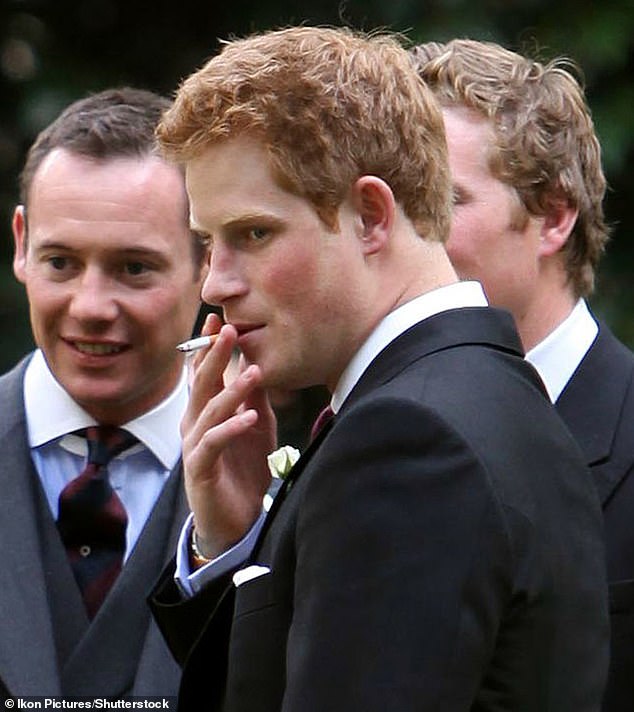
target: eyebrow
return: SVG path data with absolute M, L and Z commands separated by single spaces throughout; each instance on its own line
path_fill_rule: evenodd
M 283 219 L 269 213 L 261 213 L 253 212 L 234 218 L 229 219 L 220 226 L 222 230 L 233 230 L 251 226 L 255 223 L 262 222 L 268 225 L 282 225 Z M 190 230 L 202 236 L 209 236 L 209 232 L 198 226 L 196 222 L 190 218 L 189 224 Z
M 108 247 L 107 252 L 112 252 L 123 255 L 136 256 L 161 257 L 162 253 L 158 250 L 149 247 L 129 246 L 114 246 L 112 249 Z M 55 250 L 72 253 L 80 251 L 74 247 L 55 240 L 45 241 L 39 244 L 33 246 L 35 253 Z

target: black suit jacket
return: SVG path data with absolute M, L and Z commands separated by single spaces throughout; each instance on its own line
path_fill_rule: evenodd
M 607 572 L 609 585 L 611 630 L 612 641 L 610 669 L 603 708 L 605 712 L 631 712 L 634 708 L 634 474 L 634 355 L 611 332 L 604 324 L 600 322 L 598 336 L 558 400 L 556 408 L 581 446 L 594 477 L 603 507 L 606 537 Z
M 347 712 L 501 710 L 517 712 L 597 712 L 603 689 L 608 653 L 607 603 L 600 506 L 578 448 L 546 399 L 540 379 L 524 360 L 510 315 L 488 308 L 455 309 L 427 319 L 401 335 L 374 360 L 335 418 L 303 455 L 273 505 L 250 563 L 268 566 L 271 572 L 234 588 L 227 576 L 190 601 L 180 602 L 169 570 L 154 593 L 152 608 L 184 668 L 180 709 L 237 712 Z
M 63 546 L 30 455 L 23 398 L 23 379 L 28 357 L 10 372 L 0 377 L 0 446 L 2 453 L 0 466 L 0 699 L 9 696 L 80 696 L 119 697 L 125 695 L 176 695 L 180 679 L 180 671 L 152 619 L 146 603 L 148 593 L 171 556 L 187 512 L 180 462 L 170 476 L 122 572 L 96 617 L 89 622 Z

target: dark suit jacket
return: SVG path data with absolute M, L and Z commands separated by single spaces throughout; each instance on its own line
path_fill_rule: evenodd
M 125 695 L 176 695 L 181 674 L 150 616 L 146 602 L 147 593 L 174 551 L 179 531 L 186 515 L 186 502 L 182 492 L 180 463 L 170 476 L 133 552 L 98 615 L 90 624 L 29 451 L 23 397 L 23 378 L 27 358 L 14 369 L 0 378 L 0 494 L 0 696 L 86 695 L 111 697 Z
M 634 708 L 634 474 L 634 354 L 618 341 L 606 326 L 600 323 L 598 336 L 555 405 L 580 445 L 594 476 L 603 507 L 605 525 L 612 643 L 610 668 L 603 709 L 607 712 L 632 712 Z
M 490 308 L 457 309 L 431 317 L 407 331 L 379 354 L 354 389 L 333 421 L 303 454 L 274 503 L 251 561 L 269 567 L 272 572 L 235 588 L 225 576 L 188 602 L 180 602 L 169 569 L 154 593 L 151 605 L 176 656 L 185 664 L 180 709 L 237 712 L 389 712 L 428 711 L 597 712 L 607 671 L 608 623 L 601 513 L 591 477 L 571 436 L 554 412 L 532 367 L 524 361 L 510 315 Z

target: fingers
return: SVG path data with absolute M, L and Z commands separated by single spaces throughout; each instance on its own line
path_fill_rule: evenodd
M 189 442 L 191 446 L 182 448 L 186 458 L 185 469 L 188 474 L 189 479 L 193 478 L 200 482 L 207 479 L 214 479 L 218 474 L 211 465 L 231 442 L 242 435 L 257 423 L 258 415 L 255 410 L 250 409 L 243 412 L 232 415 L 213 426 L 202 430 L 199 436 L 192 434 Z
M 219 331 L 221 326 L 223 322 L 221 318 L 218 314 L 211 312 L 206 316 L 201 332 L 202 335 L 210 335 Z
M 193 392 L 181 426 L 184 448 L 195 448 L 198 441 L 212 442 L 218 449 L 226 444 L 228 438 L 234 437 L 255 423 L 258 417 L 257 411 L 252 406 L 245 406 L 254 390 L 258 388 L 261 378 L 261 372 L 258 366 L 250 366 L 225 388 L 221 382 L 207 383 L 204 371 L 207 365 L 205 362 L 199 369 L 194 387 L 204 391 L 203 396 L 197 395 L 195 399 Z M 213 372 L 209 379 L 215 378 L 215 366 L 209 368 Z M 214 348 L 219 345 L 217 341 Z
M 277 439 L 277 419 L 267 391 L 259 387 L 255 387 L 249 394 L 244 403 L 244 408 L 255 410 L 258 414 L 257 428 L 261 433 L 270 433 L 270 439 L 269 451 L 275 448 Z
M 267 391 L 260 388 L 255 388 L 251 393 L 245 403 L 245 407 L 252 408 L 258 411 L 260 424 L 264 426 L 268 426 L 270 422 L 276 420 L 274 411 Z M 238 373 L 243 373 L 248 367 L 246 360 L 241 353 L 237 366 Z
M 218 333 L 218 337 L 213 345 L 206 348 L 195 354 L 190 366 L 191 370 L 190 382 L 191 386 L 188 412 L 196 416 L 205 406 L 207 402 L 224 388 L 224 374 L 230 362 L 237 339 L 237 333 L 231 325 L 225 325 L 218 331 L 211 333 Z M 209 320 L 205 324 L 206 328 Z
M 222 320 L 217 314 L 213 313 L 207 315 L 200 332 L 200 336 L 209 336 L 218 333 L 222 326 Z M 209 349 L 208 347 L 188 355 L 188 365 L 191 371 L 195 371 Z
M 262 385 L 262 373 L 259 365 L 247 365 L 242 358 L 239 368 L 233 368 L 231 378 L 227 372 L 237 345 L 238 333 L 232 325 L 222 325 L 217 316 L 209 316 L 201 332 L 205 335 L 218 334 L 213 345 L 195 353 L 191 364 L 192 372 L 190 398 L 181 426 L 185 485 L 189 504 L 195 518 L 197 531 L 205 542 L 211 543 L 220 550 L 244 534 L 260 511 L 262 498 L 270 478 L 265 455 L 271 451 L 275 433 L 274 416 Z
M 211 425 L 226 419 L 237 413 L 245 410 L 244 404 L 249 402 L 254 389 L 257 389 L 262 377 L 260 368 L 256 365 L 251 365 L 230 383 L 216 394 L 213 398 L 209 399 L 200 413 L 199 419 Z

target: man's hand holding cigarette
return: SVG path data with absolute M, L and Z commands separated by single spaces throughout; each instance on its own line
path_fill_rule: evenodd
M 194 516 L 196 540 L 200 552 L 207 558 L 215 558 L 243 537 L 261 512 L 262 500 L 271 479 L 265 456 L 275 448 L 275 417 L 265 392 L 261 387 L 261 371 L 257 365 L 246 366 L 243 360 L 238 376 L 225 387 L 223 375 L 228 366 L 237 343 L 238 334 L 232 325 L 220 326 L 219 316 L 209 315 L 202 332 L 214 342 L 209 348 L 193 355 L 191 365 L 193 373 L 190 398 L 181 426 L 183 441 L 183 459 L 187 497 Z

